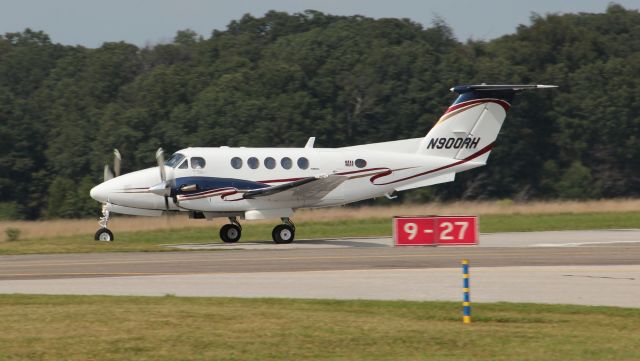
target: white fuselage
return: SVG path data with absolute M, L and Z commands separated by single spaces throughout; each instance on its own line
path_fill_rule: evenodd
M 343 148 L 249 148 L 242 147 L 188 148 L 178 151 L 185 158 L 172 167 L 165 166 L 167 177 L 175 180 L 170 200 L 146 190 L 160 182 L 158 167 L 150 168 L 120 176 L 105 182 L 93 189 L 91 194 L 94 199 L 114 206 L 115 212 L 146 215 L 137 210 L 165 210 L 211 212 L 223 216 L 227 213 L 261 210 L 294 210 L 300 208 L 334 206 L 385 195 L 393 192 L 453 180 L 453 173 L 483 165 L 475 162 L 457 162 L 453 159 L 408 152 L 403 148 L 416 149 L 422 138 Z M 309 177 L 322 177 L 336 174 L 347 179 L 320 197 L 270 197 L 247 199 L 242 197 L 243 192 L 258 185 L 262 187 L 275 186 Z M 187 187 L 192 183 L 199 183 L 199 192 L 180 194 L 180 187 Z M 198 158 L 204 159 L 204 166 L 200 167 Z M 289 168 L 286 158 L 291 160 Z M 127 212 L 127 208 L 135 209 Z
M 246 219 L 283 218 L 283 223 L 297 208 L 334 206 L 386 195 L 399 191 L 453 181 L 456 173 L 485 165 L 515 94 L 523 90 L 555 87 L 544 85 L 493 85 L 482 84 L 457 86 L 450 89 L 459 94 L 456 99 L 424 137 L 330 149 L 313 147 L 314 138 L 310 138 L 305 148 L 268 148 L 218 147 L 188 148 L 178 151 L 165 164 L 163 152 L 159 149 L 155 157 L 160 166 L 127 174 L 107 180 L 91 190 L 91 197 L 105 204 L 103 216 L 105 229 L 109 212 L 153 216 L 160 215 L 164 211 L 190 211 L 195 218 L 229 217 L 235 219 L 239 216 Z M 224 241 L 237 241 L 240 230 L 239 226 L 235 225 L 231 228 L 220 230 Z M 274 229 L 274 241 L 290 240 L 295 229 L 290 225 L 280 234 L 281 229 Z M 115 151 L 114 170 L 119 171 L 120 153 Z M 110 178 L 108 167 L 105 171 L 105 179 Z

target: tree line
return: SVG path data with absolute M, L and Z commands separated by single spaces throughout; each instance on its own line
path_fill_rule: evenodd
M 603 14 L 532 15 L 530 24 L 519 26 L 516 32 L 490 41 L 456 40 L 450 27 L 438 19 L 429 27 L 404 19 L 373 19 L 361 16 L 335 16 L 311 10 L 294 14 L 272 11 L 259 18 L 247 15 L 205 38 L 189 30 L 178 31 L 173 42 L 140 48 L 124 42 L 111 42 L 95 48 L 57 44 L 44 31 L 25 30 L 0 36 L 0 218 L 86 217 L 97 213 L 100 206 L 88 197 L 89 188 L 101 181 L 103 164 L 111 162 L 111 149 L 118 148 L 123 155 L 123 172 L 154 166 L 154 151 L 161 146 L 169 152 L 190 146 L 303 146 L 309 136 L 315 136 L 317 147 L 332 147 L 424 136 L 455 97 L 447 92 L 452 85 L 476 83 L 535 83 L 560 85 L 558 90 L 520 94 L 508 116 L 487 167 L 460 174 L 456 182 L 404 193 L 404 199 L 414 201 L 461 199 L 525 199 L 625 197 L 640 196 L 640 13 L 612 3 Z

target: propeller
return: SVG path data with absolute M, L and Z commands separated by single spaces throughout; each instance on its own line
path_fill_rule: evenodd
M 116 149 L 114 149 L 114 159 L 113 163 L 114 171 L 113 173 L 107 164 L 105 164 L 104 169 L 103 177 L 104 181 L 106 181 L 114 178 L 120 176 L 121 168 L 121 156 L 120 152 Z M 115 171 L 115 176 L 114 174 Z
M 110 180 L 110 179 L 114 178 L 114 175 L 107 164 L 105 164 L 104 169 L 103 180 L 106 181 Z
M 156 153 L 156 159 L 160 173 L 161 182 L 153 186 L 148 189 L 151 193 L 164 197 L 166 210 L 169 210 L 169 198 L 171 191 L 171 187 L 175 179 L 167 180 L 165 165 L 164 152 L 162 148 L 159 148 Z
M 120 176 L 121 170 L 121 156 L 120 152 L 116 149 L 113 150 L 114 158 L 113 164 L 114 172 L 112 172 L 108 164 L 105 164 L 103 174 L 103 178 L 105 182 L 116 177 Z M 103 215 L 100 219 L 99 223 L 101 227 L 106 229 L 109 218 L 109 212 L 107 208 L 107 203 L 102 203 L 102 215 Z
M 119 153 L 118 149 L 114 149 L 113 154 L 114 152 L 114 169 L 115 177 L 116 177 L 120 176 L 121 172 L 121 160 L 122 160 L 120 152 Z
M 156 158 L 158 166 L 160 170 L 161 181 L 166 183 L 166 171 L 164 165 L 165 161 L 164 156 L 164 150 L 161 148 L 159 148 L 156 153 Z

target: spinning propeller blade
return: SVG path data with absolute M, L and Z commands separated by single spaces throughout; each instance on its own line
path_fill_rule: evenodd
M 121 156 L 120 152 L 116 149 L 114 149 L 114 158 L 113 167 L 114 171 L 112 172 L 108 165 L 106 163 L 104 167 L 103 180 L 107 181 L 114 178 L 114 176 L 116 177 L 120 176 L 121 170 Z M 114 174 L 115 171 L 115 176 Z
M 106 181 L 107 181 L 113 178 L 114 178 L 114 176 L 109 167 L 106 163 L 104 167 L 103 180 Z
M 121 155 L 118 149 L 114 149 L 114 169 L 115 177 L 116 177 L 120 176 L 121 172 Z
M 157 162 L 160 172 L 161 181 L 164 182 L 166 181 L 166 172 L 164 166 L 165 161 L 164 158 L 164 152 L 162 148 L 159 148 L 156 153 L 156 158 Z
M 171 192 L 171 186 L 174 180 L 172 179 L 167 181 L 165 166 L 164 152 L 162 148 L 159 148 L 156 153 L 156 158 L 160 173 L 161 182 L 160 183 L 149 188 L 149 191 L 155 194 L 159 195 L 164 196 L 165 202 L 165 207 L 167 211 L 170 209 L 169 204 L 169 196 Z

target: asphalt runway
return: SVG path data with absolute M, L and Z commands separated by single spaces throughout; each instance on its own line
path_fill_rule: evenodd
M 324 298 L 353 299 L 460 300 L 460 261 L 464 258 L 470 259 L 472 270 L 473 300 L 478 301 L 494 301 L 564 303 L 640 307 L 640 230 L 553 232 L 539 232 L 481 235 L 481 247 L 389 247 L 389 239 L 356 239 L 300 241 L 285 248 L 264 242 L 229 245 L 210 245 L 217 251 L 141 253 L 113 253 L 0 256 L 0 293 L 151 295 Z

